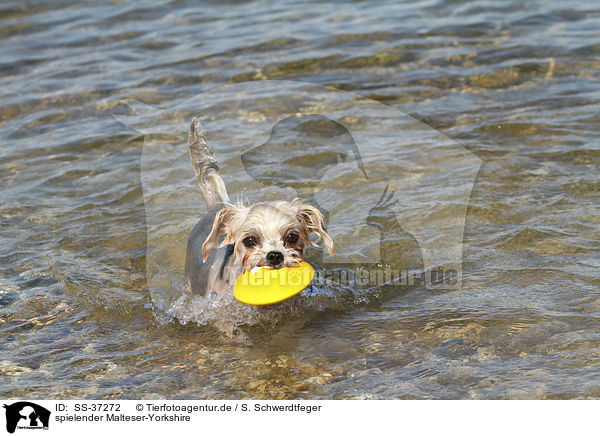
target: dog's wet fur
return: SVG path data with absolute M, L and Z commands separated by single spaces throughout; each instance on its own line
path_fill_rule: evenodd
M 248 205 L 230 203 L 225 185 L 219 174 L 219 169 L 215 156 L 206 144 L 206 138 L 200 122 L 195 117 L 191 124 L 188 139 L 191 159 L 197 180 L 207 205 L 208 214 L 195 225 L 188 238 L 185 269 L 185 276 L 192 293 L 202 295 L 214 292 L 220 295 L 230 291 L 240 274 L 255 267 L 265 267 L 277 268 L 294 266 L 301 262 L 306 246 L 313 243 L 308 236 L 313 232 L 323 241 L 330 254 L 334 254 L 333 241 L 323 228 L 323 216 L 318 209 L 299 198 L 288 201 L 279 200 Z

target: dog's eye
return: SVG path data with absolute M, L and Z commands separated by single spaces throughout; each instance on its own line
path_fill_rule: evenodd
M 244 246 L 248 248 L 252 248 L 258 244 L 258 239 L 252 236 L 250 236 L 245 238 L 244 238 L 242 242 L 243 242 Z
M 298 241 L 299 237 L 299 235 L 295 233 L 289 233 L 285 238 L 285 242 L 290 244 L 294 244 Z

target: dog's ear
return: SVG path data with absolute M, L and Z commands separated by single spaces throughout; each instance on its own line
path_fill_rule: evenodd
M 202 256 L 204 263 L 212 252 L 218 245 L 219 240 L 222 235 L 226 233 L 227 225 L 235 214 L 234 210 L 227 208 L 223 208 L 217 212 L 212 227 L 210 234 L 207 237 L 202 246 Z
M 316 233 L 325 245 L 330 255 L 334 255 L 335 253 L 333 241 L 329 234 L 325 230 L 323 226 L 323 214 L 316 208 L 303 202 L 300 198 L 293 201 L 298 205 L 298 212 L 300 219 L 305 225 L 309 232 L 313 232 Z

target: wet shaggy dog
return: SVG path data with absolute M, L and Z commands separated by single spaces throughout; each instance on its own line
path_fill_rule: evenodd
M 219 169 L 214 153 L 207 147 L 205 134 L 199 122 L 195 117 L 191 123 L 188 139 L 190 154 L 197 181 L 206 202 L 208 214 L 195 225 L 188 238 L 185 269 L 185 276 L 192 293 L 204 295 L 214 292 L 220 295 L 230 291 L 240 274 L 255 267 L 281 268 L 297 265 L 302 259 L 306 246 L 313 243 L 308 237 L 313 232 L 322 240 L 330 254 L 334 254 L 333 241 L 323 228 L 323 216 L 319 210 L 298 197 L 288 202 L 283 200 L 257 203 L 249 205 L 231 203 L 224 183 L 219 174 Z

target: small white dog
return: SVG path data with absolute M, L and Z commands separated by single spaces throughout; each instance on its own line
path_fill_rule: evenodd
M 288 201 L 262 202 L 247 206 L 242 204 L 231 204 L 214 155 L 207 146 L 204 132 L 199 121 L 195 117 L 191 124 L 188 139 L 191 159 L 198 183 L 207 204 L 208 214 L 197 223 L 188 237 L 185 271 L 189 287 L 194 294 L 208 295 L 211 291 L 221 295 L 230 290 L 241 273 L 258 266 L 266 266 L 274 268 L 288 267 L 300 263 L 306 246 L 312 243 L 309 238 L 310 233 L 315 233 L 324 243 L 329 253 L 334 254 L 333 240 L 323 229 L 323 216 L 319 210 L 298 198 Z

